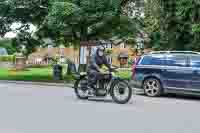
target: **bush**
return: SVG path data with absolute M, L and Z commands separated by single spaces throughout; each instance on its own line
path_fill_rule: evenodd
M 5 48 L 6 48 L 6 49 L 9 55 L 10 54 L 14 54 L 16 52 L 16 48 L 12 45 L 12 40 L 8 39 L 2 39 L 4 40 L 0 40 L 0 47 Z
M 26 67 L 29 68 L 47 68 L 52 67 L 52 65 L 48 65 L 38 64 L 30 64 Z
M 11 55 L 8 55 L 4 56 L 0 56 L 0 61 L 3 62 L 14 62 L 15 60 L 15 56 Z
M 64 77 L 64 81 L 69 82 L 73 82 L 75 80 L 75 76 L 71 74 L 69 75 L 65 75 Z
M 112 49 L 106 49 L 106 55 L 111 55 L 113 53 Z

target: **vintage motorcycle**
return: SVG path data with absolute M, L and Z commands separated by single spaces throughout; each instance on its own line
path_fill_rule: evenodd
M 128 103 L 132 96 L 132 89 L 128 84 L 126 81 L 115 75 L 115 73 L 118 68 L 112 68 L 110 71 L 106 70 L 105 69 L 103 75 L 104 73 L 105 78 L 101 79 L 103 80 L 97 81 L 97 82 L 94 96 L 91 97 L 107 97 L 105 96 L 110 95 L 114 101 L 115 102 L 119 104 L 124 104 Z M 77 76 L 76 77 L 76 81 L 74 85 L 75 93 L 78 98 L 84 100 L 90 98 L 91 96 L 88 93 L 88 78 L 87 73 L 81 73 Z

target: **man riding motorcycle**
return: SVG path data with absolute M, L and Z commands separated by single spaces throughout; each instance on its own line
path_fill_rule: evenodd
M 104 65 L 105 66 L 110 70 L 111 69 L 110 65 L 107 60 L 105 54 L 105 48 L 103 46 L 99 46 L 101 47 L 98 47 L 95 54 L 93 55 L 92 56 L 89 63 L 87 71 L 88 77 L 88 84 L 89 92 L 91 95 L 94 94 L 95 90 L 95 86 L 98 80 L 100 80 L 104 78 L 104 75 L 101 69 Z

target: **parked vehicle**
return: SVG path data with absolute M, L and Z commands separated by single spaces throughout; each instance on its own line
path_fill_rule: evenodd
M 113 72 L 114 71 L 115 71 L 114 69 L 110 71 L 112 72 L 106 73 L 104 74 L 105 78 L 100 81 L 97 82 L 95 95 L 92 97 L 106 97 L 107 95 L 111 95 L 111 96 L 115 103 L 122 104 L 128 103 L 132 96 L 132 88 L 129 87 L 128 83 L 119 77 L 116 77 Z M 88 78 L 86 73 L 80 74 L 80 75 L 75 78 L 77 78 L 74 87 L 76 96 L 80 99 L 85 100 L 83 99 L 87 99 L 92 96 L 88 95 Z
M 133 84 L 135 88 L 143 89 L 145 94 L 148 96 L 153 97 L 159 96 L 165 93 L 171 93 L 192 94 L 200 94 L 200 54 L 196 52 L 188 51 L 161 51 L 159 52 L 153 52 L 149 54 L 144 55 L 138 59 L 136 63 L 133 66 Z

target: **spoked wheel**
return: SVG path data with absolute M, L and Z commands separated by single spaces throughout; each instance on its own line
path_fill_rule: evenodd
M 74 84 L 75 93 L 78 98 L 83 100 L 88 99 L 87 86 L 87 79 L 86 78 L 82 78 L 82 79 L 76 81 L 75 86 Z
M 132 90 L 126 82 L 122 80 L 118 81 L 113 87 L 112 89 L 111 87 L 111 95 L 113 99 L 116 103 L 122 104 L 126 104 L 131 99 L 132 95 Z
M 160 81 L 154 78 L 150 78 L 146 80 L 145 80 L 143 85 L 144 91 L 146 95 L 152 97 L 156 97 L 161 95 L 161 88 L 162 90 Z

